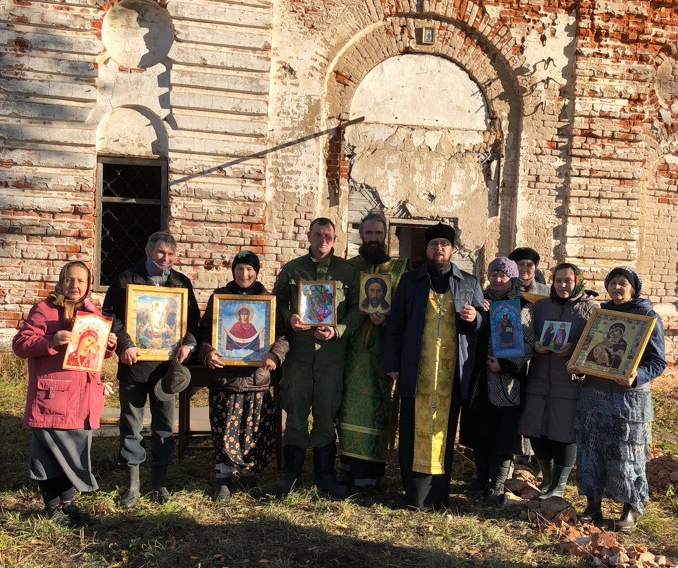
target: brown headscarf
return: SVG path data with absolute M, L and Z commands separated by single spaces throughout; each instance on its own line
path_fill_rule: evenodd
M 84 303 L 89 296 L 91 289 L 91 273 L 87 265 L 80 261 L 70 261 L 61 269 L 58 282 L 54 291 L 50 293 L 48 297 L 52 299 L 55 305 L 64 308 L 63 320 L 64 328 L 70 330 L 72 328 L 76 312 Z M 63 288 L 67 271 L 72 267 L 76 267 L 83 268 L 87 273 L 87 289 L 84 295 L 79 300 L 70 300 L 65 297 L 63 293 Z

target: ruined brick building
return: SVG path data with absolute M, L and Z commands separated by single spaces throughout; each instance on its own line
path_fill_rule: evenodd
M 143 242 L 151 231 L 167 227 L 181 243 L 180 269 L 193 278 L 201 301 L 230 278 L 229 261 L 241 246 L 257 251 L 263 259 L 263 279 L 269 286 L 282 263 L 302 253 L 309 219 L 322 214 L 337 220 L 340 230 L 339 252 L 354 252 L 357 220 L 369 209 L 382 209 L 391 222 L 389 245 L 392 254 L 420 255 L 422 232 L 432 219 L 444 219 L 459 228 L 458 262 L 480 274 L 485 261 L 518 245 L 536 247 L 548 265 L 566 259 L 579 263 L 597 290 L 608 267 L 621 263 L 635 265 L 645 278 L 645 290 L 664 317 L 673 360 L 678 304 L 678 138 L 678 1 L 672 0 L 71 0 L 0 0 L 0 336 L 6 344 L 32 303 L 50 290 L 65 259 L 81 258 L 93 265 L 99 297 L 111 275 L 140 259 Z

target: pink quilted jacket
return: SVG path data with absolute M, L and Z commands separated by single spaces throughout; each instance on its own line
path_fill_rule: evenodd
M 63 308 L 55 306 L 49 298 L 34 305 L 21 329 L 13 339 L 13 350 L 17 356 L 28 359 L 29 380 L 24 419 L 25 426 L 38 428 L 74 429 L 81 428 L 94 429 L 99 427 L 99 418 L 104 406 L 104 387 L 98 374 L 90 374 L 90 381 L 86 372 L 62 369 L 66 345 L 54 349 L 49 347 L 49 341 L 56 332 L 64 328 L 62 321 Z M 86 300 L 81 310 L 96 313 L 100 313 L 90 301 Z M 105 357 L 110 357 L 114 351 L 106 351 Z

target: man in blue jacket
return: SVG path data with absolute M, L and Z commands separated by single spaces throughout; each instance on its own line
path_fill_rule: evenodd
M 449 502 L 450 476 L 457 425 L 462 401 L 467 398 L 477 336 L 485 322 L 482 291 L 476 278 L 461 270 L 450 261 L 454 250 L 455 231 L 452 227 L 440 223 L 426 230 L 426 264 L 403 275 L 395 295 L 387 327 L 384 352 L 386 373 L 399 383 L 402 398 L 399 431 L 399 459 L 408 505 L 422 510 L 445 508 Z

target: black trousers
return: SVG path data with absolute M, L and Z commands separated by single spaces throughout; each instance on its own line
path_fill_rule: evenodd
M 421 510 L 442 509 L 448 507 L 452 463 L 457 427 L 461 405 L 461 396 L 455 387 L 450 405 L 447 438 L 444 462 L 444 473 L 435 475 L 416 472 L 412 470 L 414 451 L 415 399 L 403 397 L 401 401 L 399 432 L 399 460 L 406 497 L 407 505 Z

